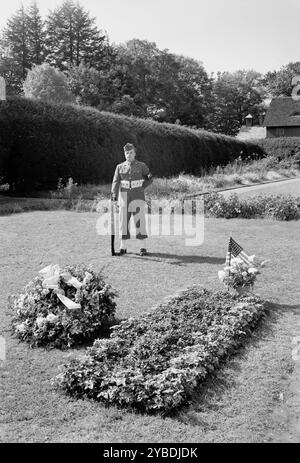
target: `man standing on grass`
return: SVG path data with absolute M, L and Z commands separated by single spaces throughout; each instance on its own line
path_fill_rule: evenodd
M 129 224 L 130 217 L 133 216 L 136 230 L 136 238 L 141 240 L 140 249 L 140 255 L 147 255 L 147 249 L 146 242 L 147 236 L 145 214 L 145 198 L 144 189 L 152 183 L 152 177 L 146 164 L 135 159 L 136 153 L 136 149 L 133 144 L 127 143 L 124 147 L 124 152 L 126 161 L 117 165 L 112 184 L 112 200 L 116 203 L 118 199 L 120 218 L 120 233 L 121 237 L 120 250 L 120 255 L 126 254 L 127 250 L 127 240 L 130 239 Z

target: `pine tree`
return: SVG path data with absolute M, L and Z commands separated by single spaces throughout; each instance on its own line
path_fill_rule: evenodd
M 8 20 L 6 27 L 3 32 L 1 42 L 1 68 L 5 69 L 8 67 L 11 69 L 12 62 L 15 69 L 15 79 L 14 85 L 17 90 L 21 85 L 26 76 L 27 70 L 30 66 L 29 57 L 28 36 L 26 12 L 23 6 Z
M 36 2 L 33 2 L 31 6 L 27 9 L 22 6 L 7 22 L 5 29 L 3 30 L 0 45 L 0 72 L 5 78 L 7 83 L 8 93 L 20 93 L 21 91 L 23 82 L 26 77 L 28 69 L 31 69 L 33 64 L 39 64 L 43 61 L 45 52 L 44 47 L 44 26 Z
M 69 65 L 73 65 L 77 66 L 82 62 L 86 62 L 97 69 L 102 69 L 107 60 L 109 45 L 106 36 L 102 34 L 95 24 L 95 18 L 91 18 L 89 14 L 79 3 L 75 4 L 72 0 L 65 0 L 62 5 L 49 13 L 46 23 L 47 35 L 47 46 L 48 52 L 47 61 L 63 70 L 67 69 Z
M 45 39 L 44 22 L 42 19 L 36 2 L 34 1 L 31 5 L 26 11 L 27 27 L 28 38 L 29 58 L 30 64 L 40 64 L 44 61 L 45 53 Z

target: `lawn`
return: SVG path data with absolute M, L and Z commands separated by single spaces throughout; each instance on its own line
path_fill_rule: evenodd
M 205 243 L 198 247 L 185 247 L 181 237 L 154 237 L 149 239 L 150 257 L 136 256 L 136 244 L 132 243 L 132 252 L 121 258 L 110 258 L 110 237 L 102 237 L 96 234 L 97 213 L 66 211 L 36 211 L 0 217 L 0 238 L 1 278 L 0 297 L 1 331 L 7 342 L 7 359 L 1 369 L 1 440 L 8 442 L 268 442 L 281 439 L 291 433 L 289 416 L 281 412 L 282 408 L 289 399 L 289 389 L 295 364 L 291 355 L 291 338 L 299 334 L 300 309 L 297 291 L 300 273 L 298 266 L 300 254 L 298 243 L 300 222 L 288 223 L 264 220 L 241 220 L 205 219 Z M 82 353 L 82 348 L 64 352 L 54 350 L 32 349 L 10 337 L 9 329 L 10 315 L 7 311 L 7 295 L 18 292 L 43 267 L 50 263 L 69 264 L 83 262 L 92 264 L 96 270 L 103 267 L 108 280 L 119 292 L 117 313 L 119 317 L 134 316 L 147 310 L 164 298 L 189 285 L 197 283 L 212 289 L 220 288 L 216 273 L 224 263 L 228 238 L 230 234 L 249 252 L 271 260 L 255 288 L 258 294 L 274 303 L 271 313 L 243 349 L 228 361 L 199 391 L 192 404 L 175 416 L 166 418 L 138 414 L 88 401 L 75 401 L 57 393 L 51 388 L 50 379 L 58 373 L 61 364 Z

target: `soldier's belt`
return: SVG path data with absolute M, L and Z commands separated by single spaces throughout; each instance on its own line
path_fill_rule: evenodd
M 143 185 L 144 180 L 132 180 L 134 181 L 121 180 L 120 183 L 121 187 L 128 189 L 139 188 L 137 187 L 142 187 Z

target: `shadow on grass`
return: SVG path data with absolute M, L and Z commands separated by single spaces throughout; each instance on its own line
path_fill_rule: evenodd
M 259 348 L 263 342 L 274 339 L 274 329 L 280 317 L 290 310 L 295 314 L 300 314 L 300 305 L 290 305 L 267 302 L 267 308 L 266 315 L 259 323 L 252 333 L 245 338 L 242 344 L 232 352 L 221 360 L 219 367 L 206 378 L 197 388 L 191 398 L 189 405 L 181 409 L 170 414 L 170 418 L 180 422 L 194 426 L 201 426 L 205 429 L 212 429 L 210 424 L 206 423 L 201 414 L 221 410 L 224 405 L 223 397 L 226 392 L 237 385 L 236 379 L 237 375 L 242 369 L 242 363 L 249 349 L 254 348 Z M 293 370 L 293 365 L 290 365 L 288 371 L 290 375 Z
M 216 264 L 214 265 L 224 264 L 224 257 L 203 256 L 191 255 L 183 255 L 167 253 L 152 252 L 145 256 L 141 256 L 134 254 L 128 253 L 125 258 L 136 258 L 140 259 L 160 262 L 163 260 L 165 260 L 172 265 L 183 265 L 191 263 Z

